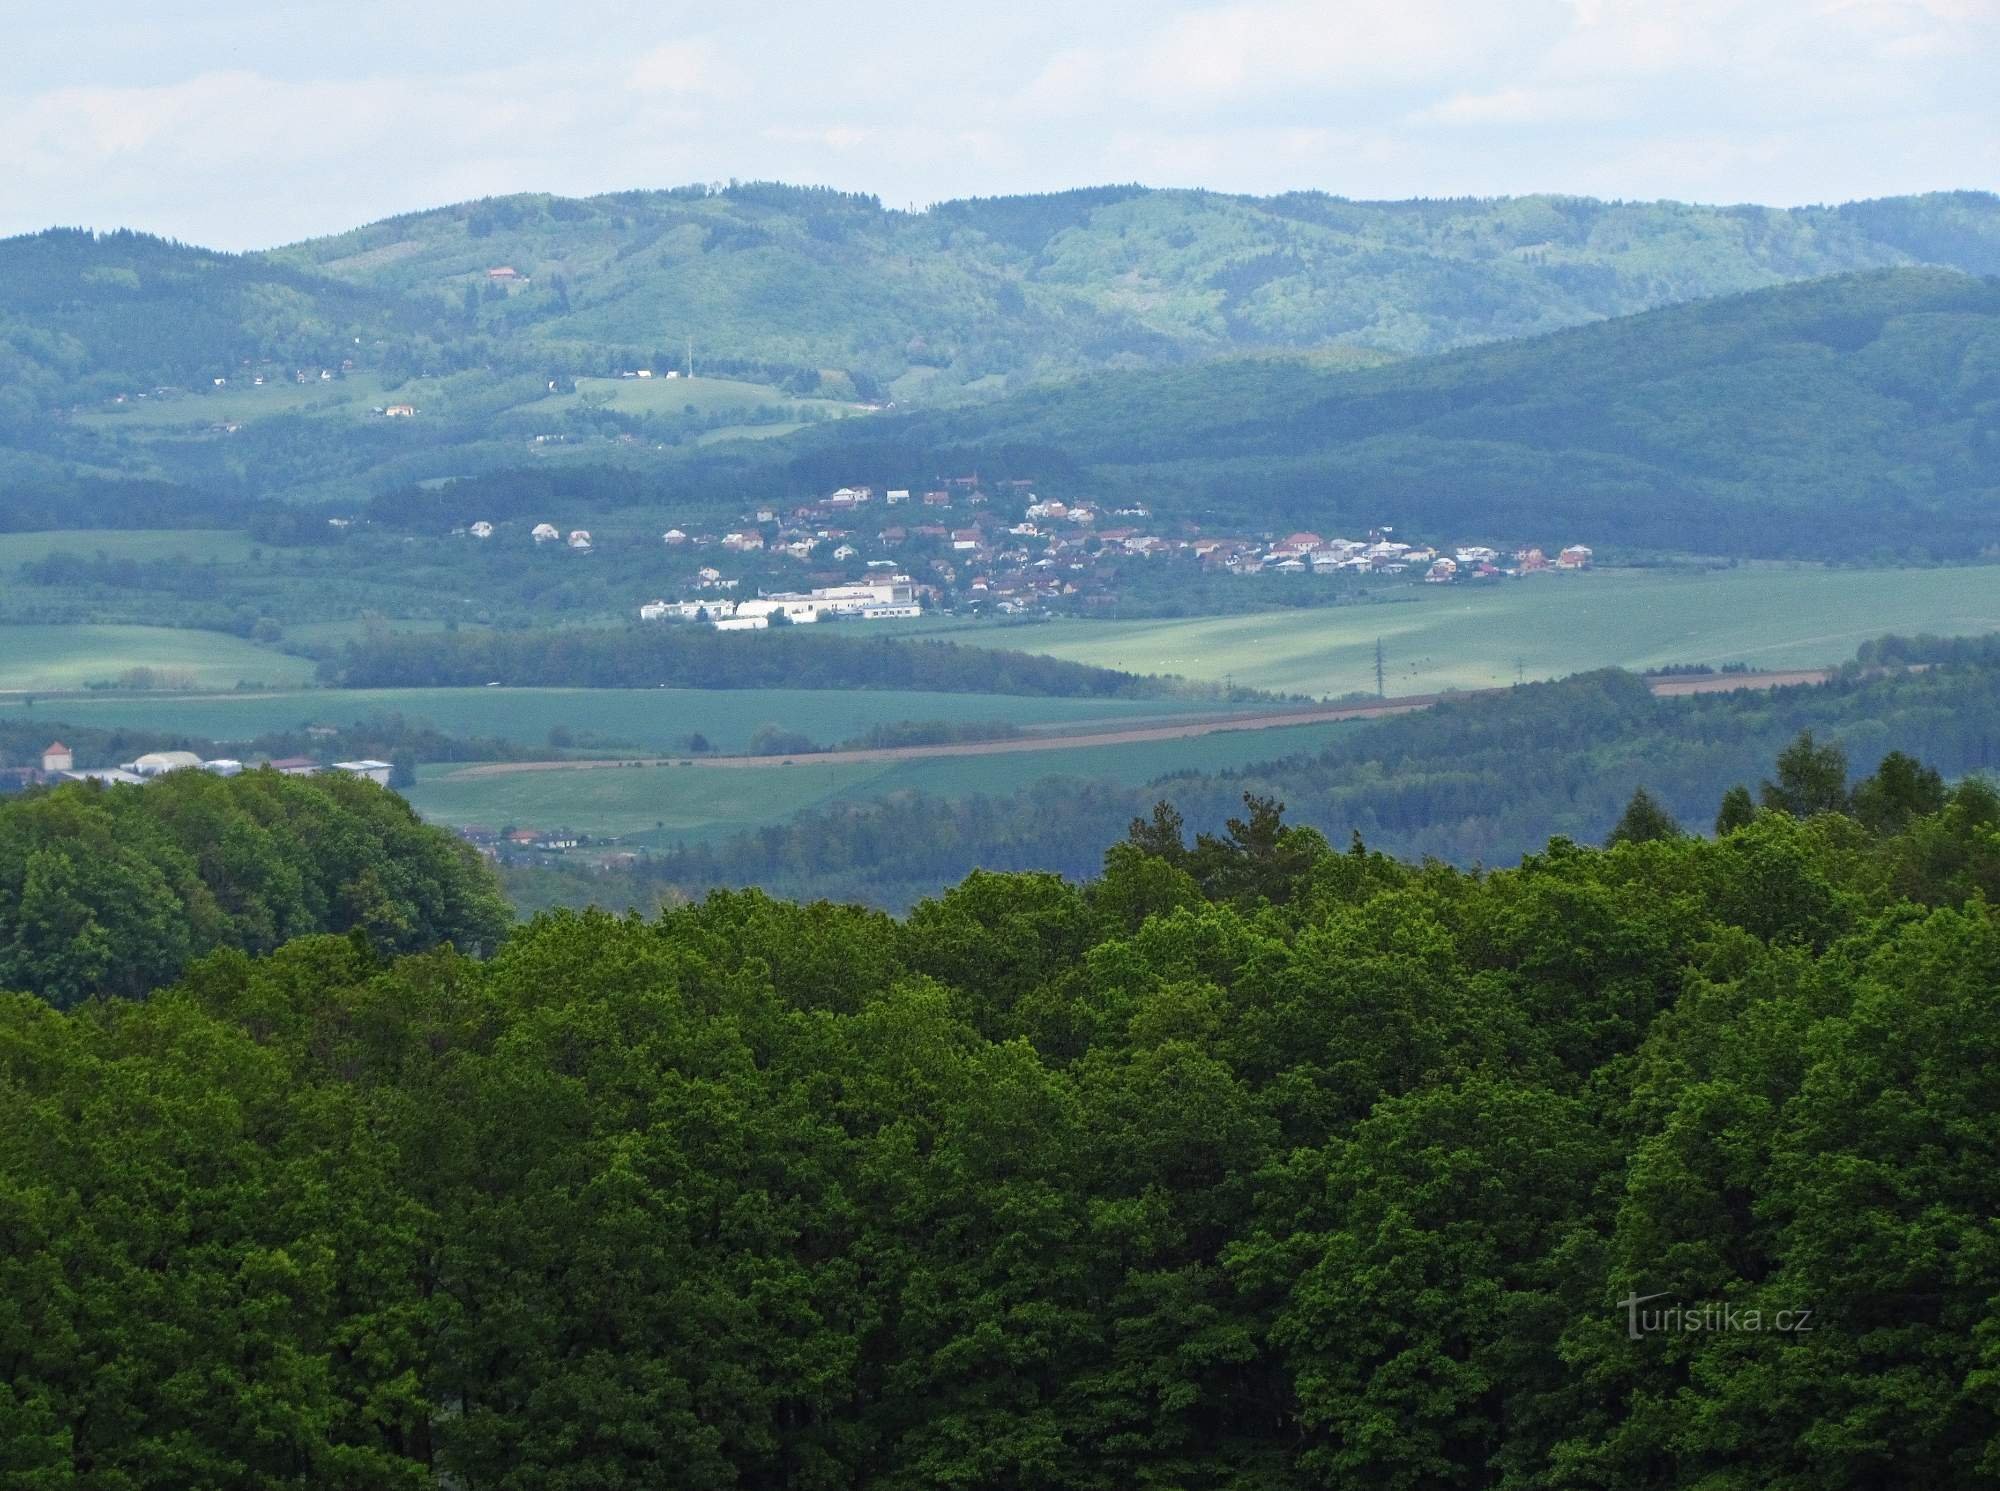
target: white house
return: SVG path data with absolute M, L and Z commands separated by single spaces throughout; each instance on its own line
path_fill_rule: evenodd
M 494 525 L 490 522 L 482 520 L 473 523 L 469 530 L 472 536 L 481 539 L 488 539 L 494 534 Z
M 639 618 L 643 621 L 661 620 L 674 613 L 674 608 L 661 599 L 640 605 L 638 609 Z
M 717 631 L 742 631 L 764 629 L 770 624 L 766 616 L 743 616 L 717 620 L 712 623 Z
M 910 491 L 906 489 L 888 489 L 885 494 L 886 502 L 891 505 L 906 503 L 910 500 Z
M 688 542 L 688 535 L 683 531 L 677 528 L 671 528 L 661 535 L 663 542 L 670 546 L 677 546 Z
M 577 529 L 570 532 L 567 538 L 567 546 L 573 550 L 583 551 L 591 548 L 591 536 L 588 530 Z
M 539 544 L 558 540 L 561 536 L 559 532 L 553 525 L 546 522 L 536 524 L 532 530 L 531 535 L 534 541 Z
M 387 786 L 392 767 L 391 763 L 372 759 L 361 759 L 353 761 L 333 763 L 333 769 L 366 779 L 382 786 Z
M 74 766 L 73 754 L 68 746 L 57 740 L 46 747 L 41 758 L 41 771 L 51 774 L 72 771 Z

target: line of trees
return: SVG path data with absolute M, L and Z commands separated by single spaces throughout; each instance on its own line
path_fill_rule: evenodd
M 501 685 L 531 687 L 858 688 L 1080 697 L 1154 697 L 1196 692 L 1193 685 L 1024 653 L 943 642 L 847 634 L 837 627 L 781 629 L 755 634 L 717 632 L 712 628 L 684 625 L 634 628 L 393 634 L 352 643 L 340 657 L 321 664 L 324 681 L 354 688 Z

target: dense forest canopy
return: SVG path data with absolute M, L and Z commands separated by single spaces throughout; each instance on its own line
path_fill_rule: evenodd
M 179 770 L 141 787 L 75 783 L 0 801 L 0 986 L 32 989 L 60 1006 L 101 994 L 137 995 L 175 979 L 189 962 L 223 947 L 262 953 L 310 932 L 354 933 L 385 953 L 415 951 L 450 941 L 473 953 L 495 946 L 512 920 L 490 874 L 470 849 L 442 830 L 423 825 L 402 799 L 371 784 L 342 774 L 302 779 L 260 769 L 229 778 Z
M 1871 777 L 1859 817 L 1819 802 L 1820 747 L 1803 740 L 1771 769 L 1774 802 L 1713 840 L 1659 826 L 1605 851 L 1561 840 L 1501 873 L 1409 865 L 1287 825 L 1267 800 L 1190 846 L 1169 809 L 1133 826 L 1091 883 L 979 872 L 907 917 L 725 893 L 654 920 L 559 913 L 516 933 L 485 963 L 448 949 L 391 958 L 350 938 L 304 937 L 263 956 L 218 950 L 153 997 L 56 1010 L 28 986 L 0 1007 L 0 1467 L 9 1485 L 39 1488 L 819 1488 L 1537 1488 L 2000 1486 L 2000 1422 L 1989 1387 L 2000 1072 L 2000 799 L 1978 782 L 1946 791 L 1913 762 Z

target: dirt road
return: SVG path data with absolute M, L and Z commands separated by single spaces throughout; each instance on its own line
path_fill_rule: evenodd
M 1454 693 L 1400 696 L 1366 703 L 1299 708 L 1253 714 L 1200 717 L 1167 724 L 1135 726 L 1085 733 L 1025 735 L 996 740 L 902 747 L 827 751 L 791 756 L 711 755 L 484 763 L 465 767 L 441 780 L 455 780 L 529 772 L 597 770 L 660 765 L 694 766 L 712 769 L 772 769 L 805 762 L 838 765 L 1074 749 L 1189 738 L 1228 731 L 1252 731 L 1383 717 L 1426 709 L 1446 698 L 1464 699 L 1503 693 L 1505 688 Z M 1667 697 L 1745 689 L 1768 689 L 1824 682 L 1829 670 L 1793 670 L 1780 672 L 1672 676 L 1648 680 L 1655 696 Z

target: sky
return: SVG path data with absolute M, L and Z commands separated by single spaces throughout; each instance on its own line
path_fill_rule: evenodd
M 890 207 L 1120 181 L 1262 194 L 1306 188 L 1359 198 L 1566 192 L 1616 198 L 1802 204 L 1938 189 L 2000 187 L 2000 0 L 1231 0 L 1227 3 L 1014 0 L 1001 4 L 844 0 L 838 4 L 465 0 L 100 0 L 90 7 L 21 6 L 0 49 L 0 235 L 57 225 L 134 227 L 228 250 L 271 246 L 430 206 L 522 190 L 576 195 L 738 178 L 786 180 L 875 193 Z

